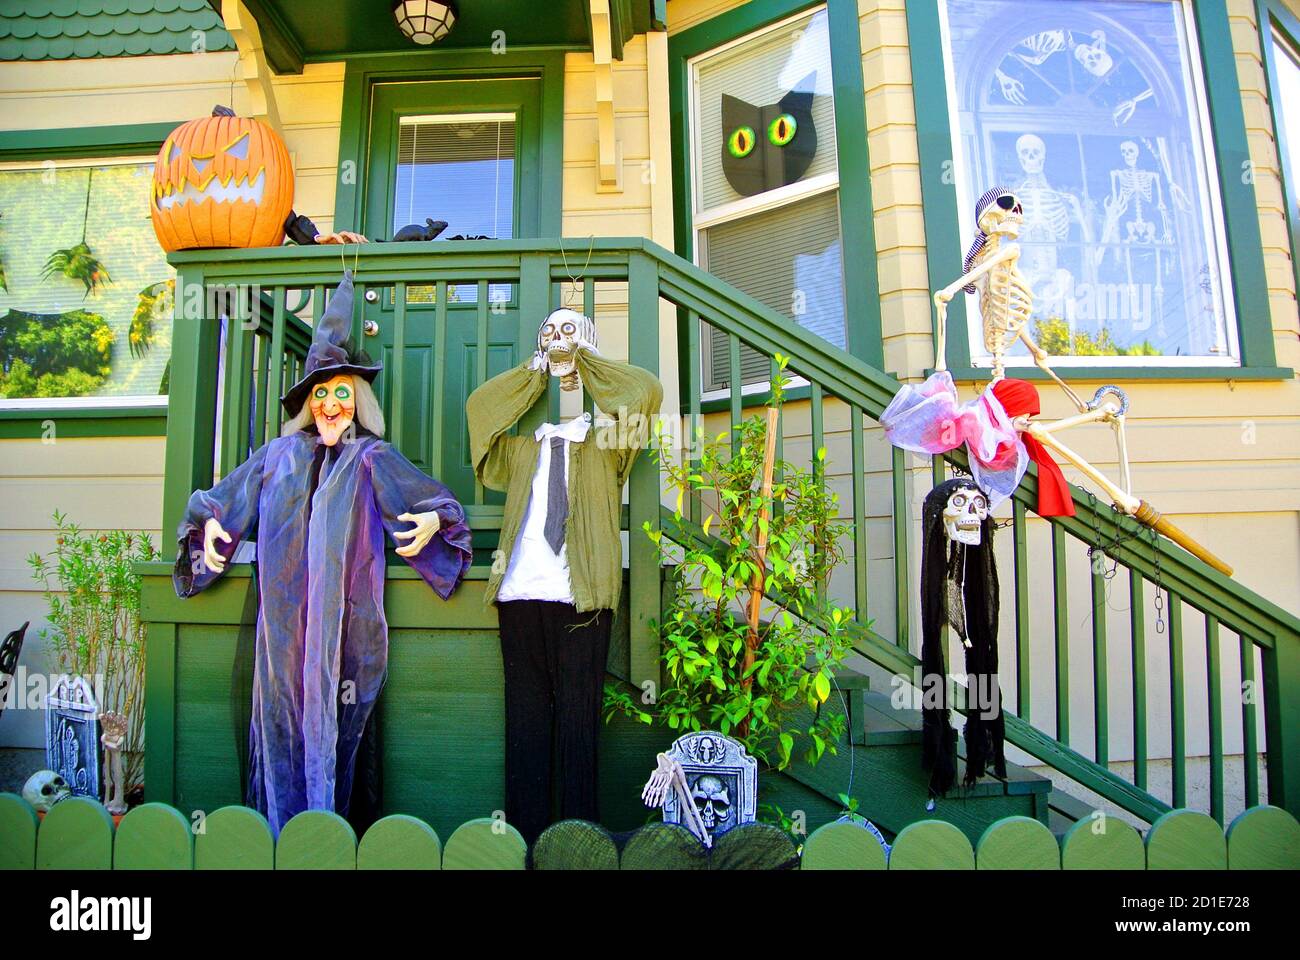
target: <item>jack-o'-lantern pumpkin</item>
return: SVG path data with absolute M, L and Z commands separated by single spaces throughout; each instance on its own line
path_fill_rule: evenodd
M 285 221 L 291 210 L 294 192 L 294 177 L 288 149 L 275 131 L 257 119 L 237 117 L 229 108 L 217 106 L 211 116 L 184 123 L 167 137 L 155 162 L 150 210 L 158 241 L 166 252 L 197 248 L 240 248 L 278 246 L 283 240 Z

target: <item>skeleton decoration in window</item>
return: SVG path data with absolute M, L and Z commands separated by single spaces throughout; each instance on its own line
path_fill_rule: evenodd
M 956 778 L 956 732 L 950 725 L 946 660 L 942 629 L 947 624 L 963 643 L 968 686 L 966 696 L 968 711 L 965 733 L 967 757 L 964 785 L 970 786 L 988 771 L 1005 779 L 1001 701 L 998 683 L 998 580 L 992 540 L 994 529 L 985 493 L 971 480 L 959 477 L 935 487 L 923 502 L 922 529 L 922 669 L 923 769 L 930 773 L 929 790 L 931 801 L 949 792 Z
M 721 118 L 724 137 L 722 147 L 722 168 L 729 184 L 739 195 L 747 197 L 796 182 L 806 173 L 816 153 L 817 136 L 812 109 L 815 97 L 816 75 L 812 73 L 776 102 L 759 106 L 728 94 L 721 95 Z
M 20 627 L 10 632 L 0 644 L 0 713 L 3 712 L 13 680 L 25 635 L 29 622 L 24 622 Z
M 46 769 L 35 772 L 25 783 L 22 793 L 25 800 L 39 813 L 46 813 L 55 805 L 73 795 L 72 790 L 66 779 L 54 771 Z
M 1049 367 L 1047 356 L 1025 329 L 1035 304 L 1033 290 L 1019 269 L 1020 247 L 1016 242 L 1023 220 L 1023 205 L 1009 188 L 996 187 L 985 192 L 975 207 L 977 230 L 964 261 L 963 275 L 933 295 L 937 313 L 935 371 L 920 388 L 905 384 L 880 417 L 889 440 L 904 449 L 934 455 L 967 445 L 972 473 L 994 507 L 1013 493 L 1032 458 L 1039 468 L 1039 514 L 1045 516 L 1074 515 L 1072 496 L 1052 454 L 1064 458 L 1104 491 L 1116 507 L 1175 542 L 1228 576 L 1232 569 L 1133 493 L 1124 426 L 1129 398 L 1117 385 L 1102 385 L 1086 403 Z M 991 383 L 976 400 L 961 406 L 945 361 L 947 305 L 959 291 L 978 294 L 985 346 L 993 359 Z M 1037 365 L 1057 383 L 1080 412 L 1047 424 L 1030 420 L 1041 411 L 1037 389 L 1026 381 L 1005 378 L 1003 358 L 1017 339 L 1026 343 Z M 1059 430 L 1091 423 L 1108 423 L 1114 432 L 1123 485 L 1118 485 L 1056 437 Z
M 739 742 L 714 731 L 685 734 L 677 739 L 668 752 L 657 755 L 657 767 L 643 790 L 642 797 L 647 807 L 662 806 L 664 822 L 683 825 L 708 848 L 718 837 L 739 825 L 755 822 L 757 802 L 757 762 Z

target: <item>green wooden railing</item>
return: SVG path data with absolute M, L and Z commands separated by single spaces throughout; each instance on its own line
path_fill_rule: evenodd
M 1010 523 L 1014 562 L 1004 593 L 1014 605 L 1014 697 L 1007 695 L 1006 736 L 1011 743 L 1150 824 L 1187 801 L 1187 701 L 1194 696 L 1185 662 L 1194 645 L 1205 651 L 1210 815 L 1224 820 L 1224 719 L 1228 708 L 1241 712 L 1246 806 L 1261 799 L 1256 754 L 1266 751 L 1269 802 L 1300 815 L 1300 620 L 1076 488 L 1076 517 L 1051 519 L 1047 555 L 1035 556 L 1028 533 L 1037 485 L 1032 471 L 1014 497 Z M 432 384 L 445 383 L 448 290 L 454 285 L 474 285 L 477 323 L 476 383 L 486 376 L 490 284 L 510 284 L 520 344 L 532 344 L 539 320 L 560 301 L 576 250 L 583 250 L 582 304 L 590 315 L 600 301 L 627 302 L 624 320 L 628 361 L 659 372 L 661 302 L 677 308 L 683 411 L 693 426 L 709 415 L 734 425 L 755 398 L 742 388 L 741 348 L 790 356 L 790 372 L 806 383 L 788 395 L 807 401 L 809 463 L 828 481 L 844 477 L 854 556 L 829 588 L 857 610 L 857 652 L 896 674 L 911 678 L 920 661 L 913 654 L 912 504 L 926 480 L 927 464 L 895 449 L 888 454 L 888 469 L 869 472 L 865 435 L 899 387 L 897 380 L 802 329 L 769 308 L 648 240 L 600 239 L 366 245 L 355 257 L 357 290 L 391 291 L 394 357 L 403 357 L 413 323 L 431 324 Z M 171 255 L 178 277 L 164 507 L 166 524 L 176 524 L 191 490 L 211 484 L 214 466 L 227 469 L 280 428 L 277 394 L 296 374 L 307 340 L 298 312 L 318 312 L 341 269 L 338 248 L 284 247 L 260 250 L 195 251 Z M 1133 757 L 1131 779 L 1111 769 L 1109 706 L 1118 695 L 1108 671 L 1107 592 L 1116 580 L 1128 583 Z M 630 536 L 631 680 L 658 679 L 657 651 L 649 623 L 658 615 L 660 582 L 653 543 L 638 533 Z M 1072 737 L 1070 651 L 1081 640 L 1070 621 L 1069 596 L 1087 590 L 1091 612 L 1092 743 L 1083 746 Z M 217 384 L 220 329 L 205 298 L 186 291 L 258 283 L 270 304 L 258 329 L 227 324 L 224 384 Z M 640 459 L 629 481 L 627 529 L 661 523 L 660 483 L 649 457 Z M 721 402 L 701 399 L 701 323 L 721 332 L 727 345 L 728 388 Z M 882 595 L 869 589 L 871 505 L 889 504 L 883 554 L 892 558 L 892 586 Z M 1046 716 L 1031 715 L 1031 661 L 1044 648 L 1053 654 L 1052 709 Z M 1148 789 L 1152 739 L 1167 731 L 1172 761 L 1172 790 L 1165 800 Z M 1167 707 L 1151 688 L 1146 667 L 1155 619 L 1170 668 Z M 464 400 L 433 389 L 433 464 L 441 461 L 451 411 Z M 1030 610 L 1049 596 L 1030 587 L 1032 569 L 1051 570 L 1051 633 L 1035 635 Z M 477 488 L 466 512 L 477 531 L 499 529 L 500 513 Z M 1084 581 L 1068 576 L 1069 557 L 1092 547 L 1105 554 L 1124 576 L 1095 561 Z M 1236 697 L 1225 697 L 1221 659 L 1232 652 L 1243 687 Z M 434 286 L 434 310 L 408 311 L 407 292 L 416 285 Z M 846 435 L 848 456 L 814 457 L 830 436 Z M 554 388 L 524 424 L 559 413 Z M 390 395 L 404 397 L 405 363 L 391 369 Z M 1203 637 L 1194 640 L 1183 631 L 1187 612 L 1203 620 Z M 613 343 L 614 310 L 601 310 L 602 336 Z M 943 480 L 950 465 L 936 458 L 927 468 L 933 483 Z M 1257 711 L 1263 706 L 1266 743 L 1256 742 Z M 784 436 L 791 405 L 782 417 L 779 455 L 789 459 Z M 393 437 L 408 412 L 392 404 Z M 889 618 L 895 627 L 890 638 L 870 627 Z M 215 428 L 218 406 L 222 410 L 220 443 Z
M 844 821 L 826 823 L 806 837 L 792 837 L 766 823 L 743 824 L 722 835 L 710 851 L 681 826 L 651 822 L 619 840 L 597 824 L 573 819 L 549 827 L 530 848 L 514 827 L 489 817 L 463 822 L 443 843 L 433 828 L 418 818 L 396 813 L 374 822 L 360 838 L 344 818 L 329 811 L 304 811 L 289 821 L 275 839 L 264 816 L 243 806 L 229 806 L 192 818 L 163 803 L 147 803 L 129 810 L 117 824 L 100 803 L 86 798 L 71 798 L 56 805 L 42 818 L 19 796 L 0 792 L 0 870 L 227 870 L 514 869 L 773 869 L 978 869 L 991 870 L 1296 869 L 1300 864 L 1300 824 L 1285 811 L 1267 805 L 1242 812 L 1225 831 L 1201 812 L 1177 811 L 1164 815 L 1143 838 L 1133 827 L 1113 817 L 1101 825 L 1081 820 L 1059 840 L 1041 822 L 1025 816 L 1006 817 L 991 823 L 974 845 L 960 829 L 943 820 L 912 822 L 897 835 L 888 853 L 864 827 Z

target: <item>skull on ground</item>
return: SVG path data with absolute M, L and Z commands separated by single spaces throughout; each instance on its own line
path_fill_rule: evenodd
M 37 812 L 48 812 L 50 808 L 71 795 L 71 787 L 61 775 L 51 770 L 39 770 L 30 777 L 23 788 L 23 797 Z

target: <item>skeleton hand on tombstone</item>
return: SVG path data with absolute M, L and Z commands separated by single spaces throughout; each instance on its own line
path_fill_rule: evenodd
M 417 514 L 405 513 L 398 516 L 396 520 L 414 523 L 415 527 L 408 531 L 395 531 L 392 535 L 397 539 L 411 541 L 396 549 L 398 556 L 409 557 L 417 555 L 440 528 L 440 518 L 436 510 Z
M 577 390 L 581 383 L 576 366 L 576 358 L 578 350 L 585 350 L 599 356 L 595 324 L 591 319 L 570 309 L 560 308 L 548 315 L 539 328 L 536 351 L 530 369 L 542 369 L 544 365 L 551 375 L 560 378 L 561 390 L 570 391 Z

